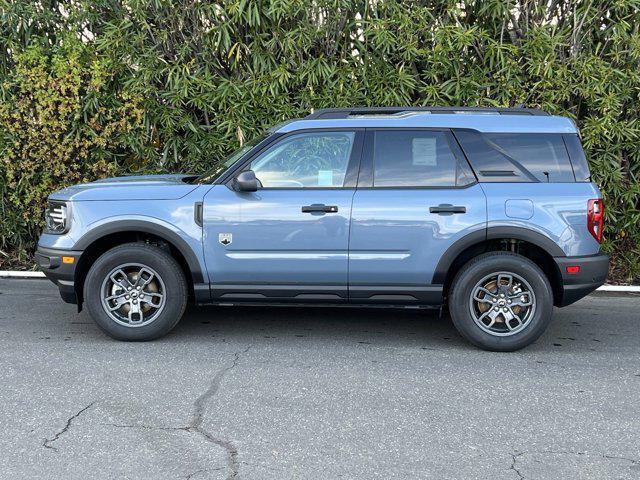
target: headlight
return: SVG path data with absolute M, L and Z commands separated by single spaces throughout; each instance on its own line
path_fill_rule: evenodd
M 49 201 L 45 213 L 46 228 L 44 232 L 52 234 L 62 234 L 68 231 L 70 224 L 69 207 L 65 202 L 53 201 Z

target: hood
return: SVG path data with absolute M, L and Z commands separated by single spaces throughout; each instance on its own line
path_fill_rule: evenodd
M 186 195 L 196 188 L 197 184 L 186 183 L 185 180 L 194 179 L 195 175 L 179 174 L 168 174 L 164 175 L 147 175 L 118 177 L 102 179 L 89 183 L 71 186 L 51 194 L 49 198 L 55 200 L 78 201 L 111 201 L 144 200 L 167 200 L 178 199 Z

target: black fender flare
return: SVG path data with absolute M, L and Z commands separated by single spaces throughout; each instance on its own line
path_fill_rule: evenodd
M 457 257 L 465 250 L 474 245 L 488 240 L 504 238 L 511 238 L 528 242 L 542 249 L 548 253 L 553 257 L 562 257 L 566 256 L 565 252 L 550 238 L 543 234 L 527 228 L 512 226 L 493 226 L 486 229 L 478 230 L 470 233 L 458 240 L 447 249 L 440 259 L 435 269 L 432 284 L 444 284 L 451 266 Z
M 111 234 L 130 231 L 148 233 L 163 239 L 171 243 L 182 255 L 186 261 L 191 273 L 194 284 L 204 283 L 203 273 L 198 259 L 195 253 L 188 243 L 175 232 L 161 225 L 156 224 L 149 221 L 139 220 L 117 220 L 92 229 L 80 238 L 73 247 L 72 250 L 84 250 L 97 240 Z

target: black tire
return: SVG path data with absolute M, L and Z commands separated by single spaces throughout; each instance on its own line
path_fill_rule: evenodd
M 186 308 L 188 291 L 185 277 L 181 268 L 177 262 L 170 254 L 158 247 L 143 243 L 127 243 L 113 248 L 101 255 L 90 268 L 84 286 L 84 295 L 87 308 L 91 316 L 101 330 L 115 339 L 127 341 L 144 341 L 153 340 L 165 335 L 174 328 L 181 318 Z M 134 327 L 120 324 L 110 317 L 103 306 L 102 297 L 102 284 L 112 270 L 119 266 L 128 263 L 141 264 L 154 270 L 164 283 L 165 293 L 164 306 L 155 319 L 147 324 Z
M 551 320 L 553 308 L 553 295 L 551 287 L 545 274 L 538 266 L 527 258 L 511 252 L 490 252 L 474 258 L 464 265 L 455 277 L 450 290 L 449 299 L 449 309 L 454 325 L 462 336 L 475 345 L 483 349 L 493 351 L 514 351 L 526 347 L 539 338 L 548 326 Z M 522 330 L 508 336 L 497 336 L 482 329 L 475 321 L 471 311 L 470 303 L 475 285 L 487 276 L 499 272 L 510 272 L 519 276 L 529 283 L 535 297 L 535 310 Z

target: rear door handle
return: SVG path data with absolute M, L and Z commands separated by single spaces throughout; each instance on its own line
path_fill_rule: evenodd
M 322 204 L 313 204 L 306 206 L 302 206 L 302 213 L 334 213 L 338 212 L 338 206 L 329 206 Z
M 443 215 L 462 214 L 466 213 L 466 206 L 456 206 L 449 204 L 441 204 L 437 206 L 433 206 L 429 208 L 429 212 Z

